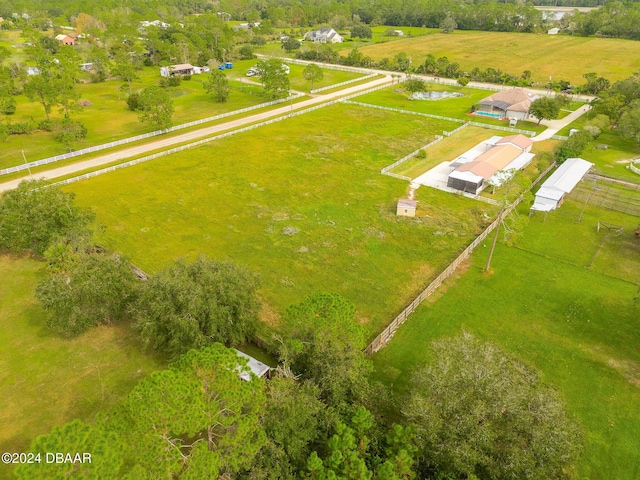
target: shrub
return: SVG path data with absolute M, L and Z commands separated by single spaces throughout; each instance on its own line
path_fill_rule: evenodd
M 177 75 L 176 75 L 168 77 L 164 77 L 160 79 L 159 84 L 162 88 L 176 87 L 180 85 L 182 80 L 181 76 Z
M 132 93 L 127 99 L 127 108 L 132 111 L 136 111 L 141 109 L 140 103 L 139 100 L 139 93 Z
M 10 115 L 15 113 L 16 109 L 16 102 L 13 97 L 7 96 L 9 97 L 0 97 L 0 112 L 6 115 Z

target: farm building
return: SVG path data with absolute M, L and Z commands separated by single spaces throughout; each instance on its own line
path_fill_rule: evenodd
M 236 349 L 237 354 L 241 357 L 248 359 L 248 365 L 252 373 L 256 375 L 259 379 L 267 375 L 271 369 L 271 367 L 248 355 Z M 251 375 L 247 372 L 241 372 L 240 377 L 242 380 L 249 381 L 251 380 Z
M 397 204 L 397 208 L 396 212 L 398 216 L 402 216 L 415 217 L 416 211 L 417 201 L 408 199 L 400 199 Z
M 75 42 L 74 38 L 64 34 L 60 34 L 55 36 L 55 40 L 56 40 L 64 45 L 74 46 Z
M 451 188 L 476 195 L 488 185 L 499 186 L 513 176 L 514 172 L 523 168 L 530 163 L 534 155 L 530 153 L 533 141 L 523 135 L 513 135 L 505 137 L 494 136 L 454 160 L 450 165 L 451 170 L 447 180 L 447 186 Z
M 583 159 L 577 158 L 569 158 L 557 168 L 557 170 L 544 182 L 536 194 L 534 203 L 530 210 L 546 212 L 553 210 L 559 207 L 566 193 L 570 193 L 593 165 L 593 164 Z
M 200 67 L 194 66 L 190 64 L 177 64 L 160 68 L 160 73 L 162 77 L 169 77 L 175 75 L 189 75 L 205 73 L 209 71 L 209 67 Z
M 315 43 L 342 43 L 345 39 L 332 28 L 322 28 L 314 31 L 307 32 L 304 37 L 303 40 L 311 41 Z
M 480 101 L 477 108 L 474 113 L 478 115 L 499 118 L 507 118 L 521 120 L 527 119 L 532 101 L 537 97 L 527 92 L 521 88 L 514 88 L 498 92 Z

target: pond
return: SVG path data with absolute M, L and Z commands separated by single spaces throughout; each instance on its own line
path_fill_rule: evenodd
M 462 97 L 464 95 L 458 92 L 440 91 L 430 91 L 426 92 L 415 92 L 410 95 L 409 100 L 438 100 L 448 98 Z

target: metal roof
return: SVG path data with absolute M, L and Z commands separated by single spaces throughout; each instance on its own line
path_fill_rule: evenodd
M 592 163 L 580 158 L 569 158 L 562 163 L 557 169 L 543 184 L 540 188 L 551 187 L 567 193 L 571 192 L 571 191 L 593 165 Z
M 252 373 L 256 375 L 259 378 L 263 376 L 270 370 L 269 366 L 246 354 L 236 349 L 237 354 L 240 356 L 248 359 L 248 365 Z M 249 381 L 251 380 L 251 375 L 246 371 L 241 371 L 239 376 L 242 380 Z

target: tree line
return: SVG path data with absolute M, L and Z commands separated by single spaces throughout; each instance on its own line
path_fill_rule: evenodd
M 220 18 L 263 23 L 278 27 L 308 27 L 325 24 L 341 28 L 348 24 L 424 26 L 438 29 L 447 17 L 456 21 L 458 29 L 518 32 L 545 31 L 553 22 L 533 6 L 544 2 L 524 3 L 513 0 L 502 2 L 479 2 L 468 0 L 440 0 L 436 2 L 425 0 L 319 0 L 272 0 L 265 2 L 254 0 L 221 0 L 214 5 L 206 0 L 171 0 L 161 2 L 110 0 L 103 2 L 66 2 L 62 0 L 0 0 L 0 15 L 19 24 L 27 23 L 41 27 L 50 25 L 51 20 L 55 25 L 68 25 L 78 19 L 81 12 L 92 16 L 112 30 L 122 30 L 137 26 L 139 21 L 159 19 L 169 23 L 184 22 L 187 16 L 194 14 L 211 14 Z M 588 36 L 597 34 L 622 38 L 640 39 L 639 23 L 640 5 L 632 0 L 627 2 L 594 0 L 561 0 L 553 6 L 602 6 L 602 8 L 572 16 L 570 30 L 573 34 Z

